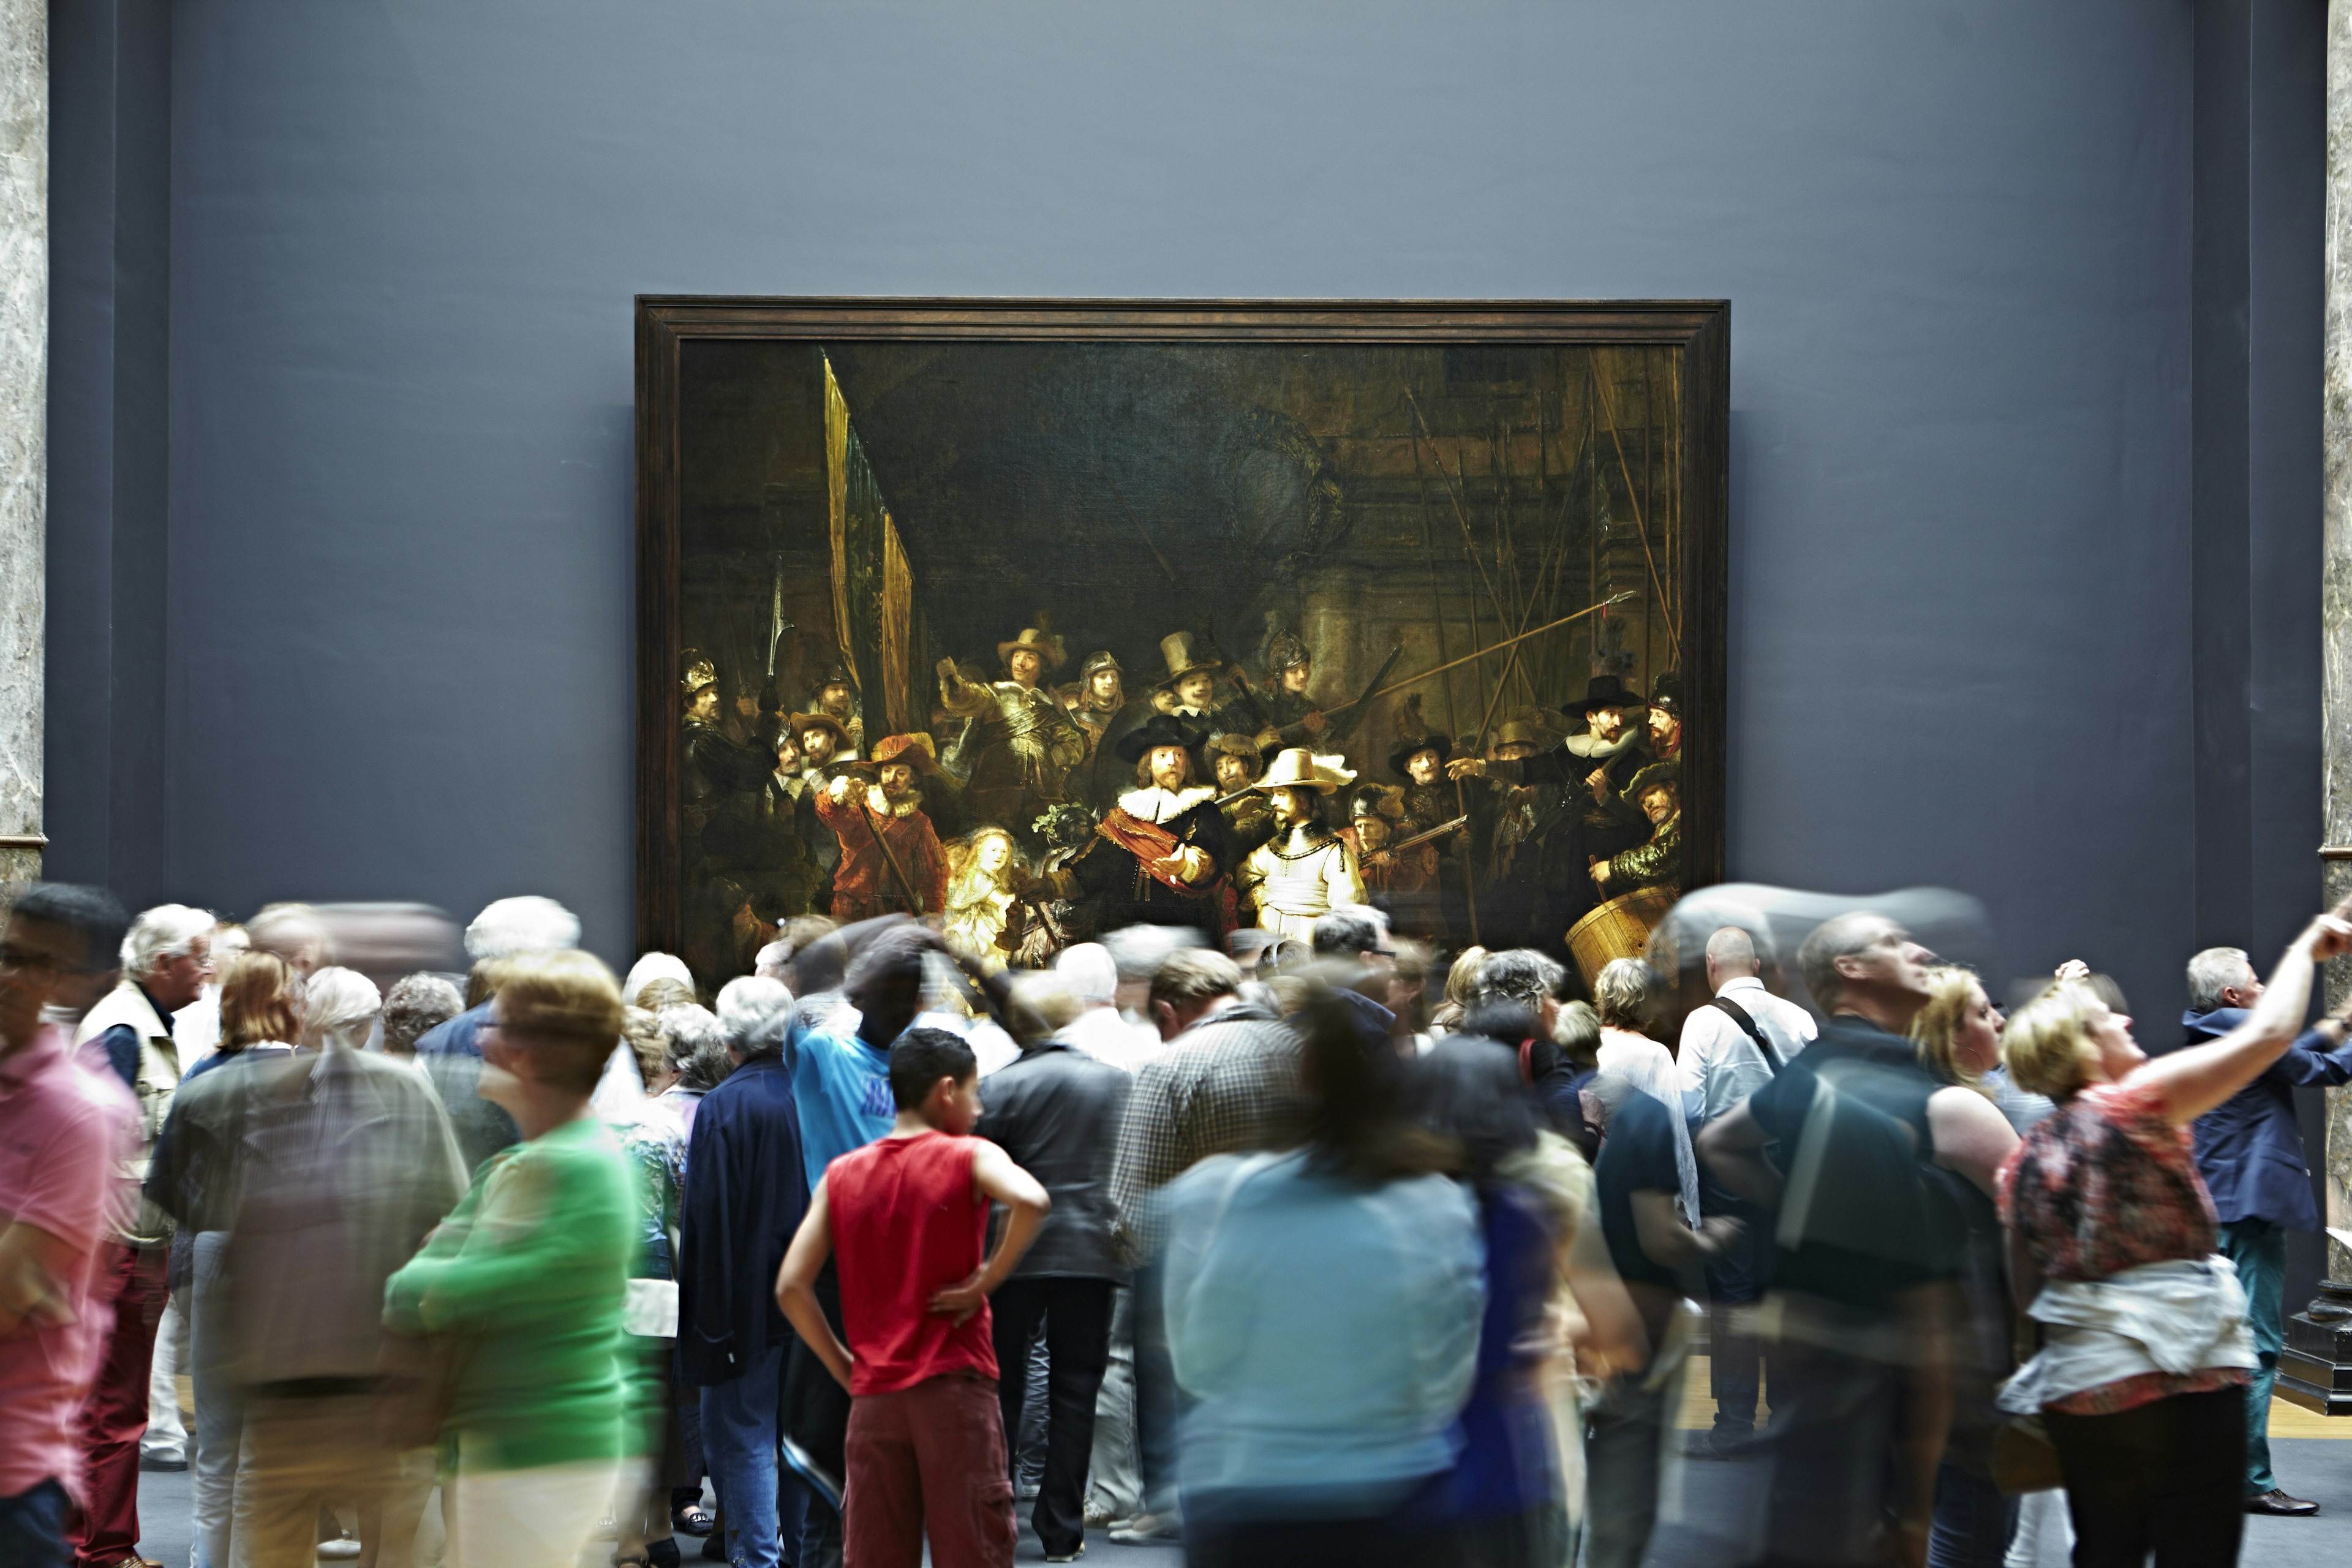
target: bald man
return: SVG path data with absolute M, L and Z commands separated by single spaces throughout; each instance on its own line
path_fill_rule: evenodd
M 1767 989 L 1753 940 L 1746 931 L 1728 925 L 1712 933 L 1704 953 L 1711 1000 L 1685 1016 L 1677 1055 L 1685 1107 L 1702 1125 L 1721 1116 L 1759 1089 L 1815 1037 L 1815 1023 L 1810 1013 Z M 1712 1324 L 1711 1391 L 1718 1403 L 1712 1431 L 1693 1439 L 1688 1451 L 1694 1458 L 1727 1458 L 1752 1436 L 1759 1394 L 1761 1357 L 1755 1339 L 1732 1332 L 1731 1309 L 1757 1301 L 1762 1280 L 1770 1219 L 1721 1187 L 1701 1169 L 1701 1206 L 1705 1217 L 1738 1217 L 1746 1227 L 1739 1237 L 1706 1266 Z

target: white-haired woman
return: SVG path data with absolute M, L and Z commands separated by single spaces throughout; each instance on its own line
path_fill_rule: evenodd
M 2062 1466 L 2081 1566 L 2141 1563 L 2153 1547 L 2162 1563 L 2235 1563 L 2242 1536 L 2247 1424 L 2245 1384 L 2257 1361 L 2234 1268 L 2217 1253 L 2216 1210 L 2189 1149 L 2189 1125 L 2253 1080 L 2281 1057 L 2301 1026 L 2316 964 L 2352 949 L 2351 904 L 2315 920 L 2288 949 L 2246 1021 L 2219 1039 L 2147 1058 L 2121 1016 L 2084 980 L 2059 979 L 2009 1020 L 2002 1052 L 2018 1084 L 2055 1100 L 2057 1110 L 2028 1130 L 1999 1179 L 2013 1290 L 2044 1331 L 2043 1349 L 2003 1389 L 2004 1408 L 2040 1413 Z
M 1696 1163 L 1688 1130 L 1685 1089 L 1671 1052 L 1642 1031 L 1649 1015 L 1657 976 L 1643 960 L 1621 957 L 1603 967 L 1593 988 L 1601 1029 L 1597 1058 L 1598 1076 L 1621 1078 L 1661 1102 L 1671 1114 L 1684 1218 L 1695 1226 L 1700 1215 Z
M 302 1047 L 309 1049 L 365 1049 L 382 1009 L 382 996 L 374 984 L 356 972 L 342 967 L 319 969 L 306 983 Z

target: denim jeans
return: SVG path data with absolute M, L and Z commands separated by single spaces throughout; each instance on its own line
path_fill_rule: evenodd
M 194 1237 L 189 1290 L 191 1374 L 195 1421 L 190 1465 L 193 1520 L 192 1568 L 231 1568 L 230 1546 L 234 1519 L 236 1480 L 243 1436 L 243 1397 L 228 1365 L 234 1351 L 234 1328 L 222 1277 L 229 1237 L 226 1231 L 209 1231 Z
M 1665 1442 L 1671 1428 L 1669 1395 L 1679 1396 L 1681 1377 L 1669 1375 L 1657 1388 L 1644 1388 L 1643 1373 L 1622 1375 L 1605 1385 L 1598 1401 L 1588 1409 L 1586 1557 L 1590 1568 L 1640 1568 L 1656 1524 Z
M 48 1479 L 20 1493 L 0 1498 L 0 1568 L 64 1568 L 71 1554 L 66 1541 L 66 1522 L 69 1503 L 61 1483 Z
M 2283 1290 L 2286 1254 L 2286 1231 L 2265 1220 L 2248 1218 L 2220 1226 L 2221 1248 L 2233 1262 L 2249 1303 L 2248 1322 L 2260 1362 L 2247 1386 L 2247 1496 L 2258 1496 L 2278 1486 L 2273 1468 L 2267 1436 L 2268 1416 L 2278 1364 L 2284 1346 Z
M 1990 1475 L 1968 1468 L 1947 1458 L 1938 1468 L 1927 1556 L 1928 1568 L 2001 1568 L 2018 1518 L 2018 1501 L 2003 1494 Z
M 839 1555 L 839 1518 L 778 1459 L 778 1436 L 782 1425 L 786 1346 L 772 1346 L 740 1377 L 700 1390 L 700 1421 L 703 1455 L 717 1490 L 731 1568 L 777 1568 L 782 1558 L 781 1540 L 788 1534 L 795 1542 L 791 1560 L 801 1568 L 818 1568 Z
M 1144 1511 L 1156 1514 L 1173 1512 L 1179 1507 L 1177 1475 L 1179 1429 L 1184 1401 L 1174 1377 L 1164 1311 L 1164 1274 L 1156 1258 L 1138 1270 L 1134 1289 L 1134 1352 L 1135 1416 Z

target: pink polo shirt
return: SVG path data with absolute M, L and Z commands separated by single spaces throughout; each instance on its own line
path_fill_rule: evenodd
M 54 1236 L 84 1246 L 62 1284 L 75 1321 L 66 1324 L 20 1328 L 0 1342 L 0 1496 L 14 1496 L 53 1478 L 79 1498 L 79 1409 L 96 1374 L 111 1321 L 109 1304 L 90 1298 L 99 1256 L 123 1200 L 121 1163 L 137 1134 L 138 1102 L 110 1070 L 90 1070 L 77 1060 L 65 1030 L 46 1025 L 28 1046 L 0 1058 L 0 1226 L 23 1220 Z

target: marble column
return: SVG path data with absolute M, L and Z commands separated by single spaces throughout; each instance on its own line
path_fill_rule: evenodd
M 48 302 L 47 258 L 48 116 L 47 16 L 46 0 L 0 0 L 0 890 L 37 876 L 41 863 L 45 614 L 46 381 Z

